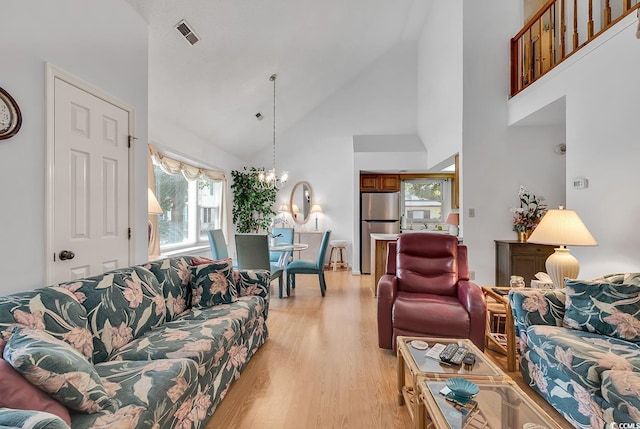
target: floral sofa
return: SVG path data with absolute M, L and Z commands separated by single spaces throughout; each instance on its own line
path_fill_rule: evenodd
M 512 289 L 509 294 L 520 355 L 520 370 L 525 381 L 563 415 L 576 428 L 597 428 L 612 427 L 611 423 L 640 423 L 640 274 L 614 274 L 591 281 L 567 280 L 565 289 L 557 290 L 525 289 Z
M 4 359 L 0 359 L 0 426 L 47 428 L 202 428 L 233 382 L 268 336 L 266 321 L 269 304 L 269 271 L 233 271 L 231 260 L 213 261 L 190 257 L 174 257 L 109 272 L 76 281 L 0 297 L 0 350 Z

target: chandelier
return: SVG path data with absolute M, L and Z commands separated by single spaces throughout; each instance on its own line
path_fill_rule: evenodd
M 269 80 L 273 82 L 273 168 L 269 170 L 260 169 L 258 172 L 258 178 L 264 187 L 271 188 L 278 190 L 285 184 L 288 178 L 288 173 L 284 170 L 279 177 L 276 173 L 276 81 L 277 75 L 274 74 L 270 76 Z

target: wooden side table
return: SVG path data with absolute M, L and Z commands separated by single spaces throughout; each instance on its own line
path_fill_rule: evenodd
M 506 346 L 496 341 L 490 334 L 492 332 L 487 332 L 485 338 L 485 345 L 491 344 L 507 355 L 507 369 L 510 373 L 516 371 L 516 355 L 515 332 L 513 316 L 508 298 L 508 297 L 495 291 L 499 291 L 507 292 L 512 288 L 508 287 L 482 286 L 482 290 L 485 296 L 485 297 L 493 299 L 497 305 L 503 306 L 505 314 L 505 333 L 507 341 Z

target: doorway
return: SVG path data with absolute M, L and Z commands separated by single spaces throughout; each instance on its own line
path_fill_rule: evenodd
M 131 264 L 129 196 L 130 190 L 129 145 L 134 109 L 100 90 L 48 64 L 47 71 L 47 112 L 48 116 L 47 149 L 47 206 L 46 242 L 47 280 L 49 284 L 86 277 Z

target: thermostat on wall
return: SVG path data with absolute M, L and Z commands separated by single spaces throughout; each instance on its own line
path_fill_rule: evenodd
M 583 177 L 573 178 L 573 188 L 576 189 L 584 189 L 588 187 L 588 179 Z

